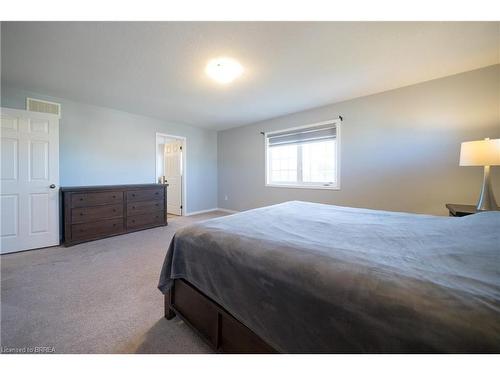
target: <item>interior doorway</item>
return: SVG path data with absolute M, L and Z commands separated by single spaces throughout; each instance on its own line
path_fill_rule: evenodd
M 187 202 L 186 201 L 186 184 L 185 180 L 186 170 L 186 138 L 177 136 L 160 133 L 156 133 L 156 181 L 159 183 L 164 183 L 168 185 L 167 190 L 167 211 L 168 215 L 182 216 L 185 215 Z

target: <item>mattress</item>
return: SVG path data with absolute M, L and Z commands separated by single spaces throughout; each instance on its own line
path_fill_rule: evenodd
M 500 353 L 500 212 L 484 212 L 460 218 L 441 217 L 353 208 L 293 201 L 192 224 L 177 231 L 168 249 L 160 276 L 159 289 L 166 293 L 176 278 L 184 278 L 222 306 L 281 353 Z

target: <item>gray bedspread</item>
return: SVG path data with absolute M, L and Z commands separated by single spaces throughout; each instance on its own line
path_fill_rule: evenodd
M 459 218 L 441 217 L 360 209 L 294 201 L 201 222 L 178 230 L 170 245 L 161 273 L 159 288 L 162 292 L 168 291 L 174 278 L 184 278 L 232 313 L 237 318 L 279 351 L 290 353 L 325 353 L 500 352 L 500 212 L 486 212 Z

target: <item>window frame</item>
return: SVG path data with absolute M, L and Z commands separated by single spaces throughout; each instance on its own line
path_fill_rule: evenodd
M 333 119 L 316 123 L 273 131 L 267 132 L 264 133 L 265 175 L 265 187 L 291 188 L 298 189 L 332 190 L 340 190 L 341 186 L 340 182 L 341 168 L 341 119 Z M 268 135 L 279 133 L 286 131 L 300 130 L 329 124 L 335 124 L 336 130 L 336 179 L 335 184 L 330 185 L 326 185 L 315 183 L 306 183 L 302 182 L 298 183 L 275 183 L 270 182 L 269 167 L 269 140 Z

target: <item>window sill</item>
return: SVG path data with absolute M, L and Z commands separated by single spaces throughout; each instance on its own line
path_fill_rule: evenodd
M 279 184 L 265 184 L 265 187 L 283 188 L 302 189 L 323 190 L 341 190 L 339 186 L 330 186 L 314 185 L 306 186 L 308 185 Z

